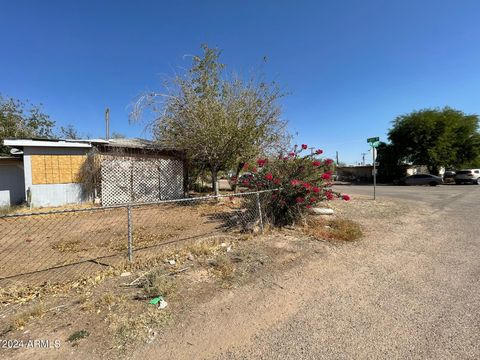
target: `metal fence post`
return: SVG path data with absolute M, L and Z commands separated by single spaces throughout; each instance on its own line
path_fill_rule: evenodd
M 132 215 L 131 206 L 128 206 L 127 208 L 128 222 L 128 245 L 127 249 L 128 253 L 128 259 L 131 263 L 133 257 L 132 240 Z
M 256 194 L 256 200 L 258 209 L 259 217 L 259 221 L 261 232 L 263 233 L 264 228 L 263 223 L 263 219 L 261 207 L 260 201 L 260 197 L 258 191 Z

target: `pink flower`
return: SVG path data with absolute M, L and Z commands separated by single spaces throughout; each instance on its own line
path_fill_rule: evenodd
M 312 209 L 312 206 L 308 204 L 307 206 L 306 204 L 306 208 L 310 209 L 311 207 Z
M 263 167 L 265 164 L 267 160 L 265 159 L 259 159 L 257 160 L 257 164 L 259 167 Z
M 291 151 L 293 152 L 289 152 L 288 155 L 291 157 L 295 156 L 295 152 Z
M 331 178 L 331 175 L 329 173 L 325 173 L 321 175 L 322 179 L 327 180 Z
M 281 183 L 281 180 L 277 178 L 273 180 L 273 183 L 277 185 Z
M 312 191 L 315 193 L 319 193 L 320 191 L 319 187 L 313 187 Z
M 314 203 L 316 200 L 316 198 L 313 198 L 313 197 L 309 199 L 310 203 Z
M 293 180 L 291 180 L 291 184 L 292 186 L 296 186 L 300 184 L 300 181 L 295 179 Z
M 257 171 L 257 169 L 255 166 L 254 169 L 253 167 L 251 171 L 254 173 L 258 172 Z
M 348 195 L 343 195 L 342 198 L 343 200 L 348 201 L 350 200 L 350 196 Z
M 243 170 L 248 170 L 249 166 L 248 162 L 247 164 L 246 162 L 243 166 Z
M 249 185 L 249 181 L 245 179 L 245 180 L 242 181 L 242 184 L 248 186 Z
M 297 197 L 296 199 L 296 203 L 301 203 L 305 202 L 305 199 L 302 197 Z
M 265 179 L 269 181 L 273 180 L 273 175 L 271 173 L 267 173 L 264 177 Z
M 319 161 L 313 161 L 312 164 L 312 166 L 317 167 L 321 165 L 321 162 Z
M 310 189 L 311 186 L 312 185 L 306 182 L 305 182 L 302 184 L 305 189 Z
M 301 147 L 304 151 L 305 150 L 308 148 L 308 145 L 306 144 L 302 144 Z
M 326 159 L 325 162 L 326 165 L 329 165 L 333 163 L 333 160 L 331 159 Z
M 324 150 L 318 149 L 314 152 L 318 155 L 320 155 L 324 152 L 322 151 Z
M 333 193 L 331 192 L 326 192 L 325 195 L 328 200 L 332 200 L 334 197 Z

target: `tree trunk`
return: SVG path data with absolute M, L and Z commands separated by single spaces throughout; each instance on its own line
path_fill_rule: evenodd
M 211 170 L 212 185 L 212 189 L 214 193 L 215 196 L 219 195 L 219 189 L 217 175 L 218 175 L 218 171 L 214 169 Z
M 234 193 L 237 193 L 239 188 L 239 186 L 238 184 L 240 171 L 241 171 L 244 165 L 244 163 L 239 163 L 236 170 L 235 176 L 236 180 L 234 185 L 233 188 Z

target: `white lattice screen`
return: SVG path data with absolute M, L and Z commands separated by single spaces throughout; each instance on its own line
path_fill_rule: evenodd
M 102 175 L 101 190 L 102 205 L 106 206 L 130 203 L 139 203 L 152 202 L 163 200 L 177 199 L 183 197 L 183 162 L 175 159 L 141 158 L 129 158 L 119 157 L 117 158 L 110 158 L 102 160 L 102 167 L 101 171 Z

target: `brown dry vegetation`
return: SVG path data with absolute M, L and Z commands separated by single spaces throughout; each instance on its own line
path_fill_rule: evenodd
M 352 241 L 361 238 L 363 234 L 359 224 L 347 219 L 329 219 L 314 217 L 310 217 L 306 219 L 305 225 L 303 228 L 304 233 L 313 237 L 319 240 L 329 240 Z

